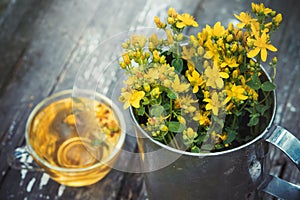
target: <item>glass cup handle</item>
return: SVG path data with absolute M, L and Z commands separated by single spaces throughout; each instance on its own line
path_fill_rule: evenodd
M 300 171 L 300 141 L 292 134 L 286 129 L 279 126 L 275 126 L 270 130 L 271 134 L 266 138 L 266 141 L 272 144 L 278 148 L 286 154 L 297 167 Z M 278 198 L 282 199 L 295 200 L 300 200 L 300 186 L 291 183 L 279 178 L 272 175 L 268 175 L 259 187 L 259 189 Z
M 19 147 L 14 150 L 8 154 L 7 161 L 10 167 L 11 167 L 14 169 L 20 170 L 24 169 L 30 171 L 45 171 L 39 166 L 38 166 L 29 153 L 26 146 L 22 146 L 24 147 Z

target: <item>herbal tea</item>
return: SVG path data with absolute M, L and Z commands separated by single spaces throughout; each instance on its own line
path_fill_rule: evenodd
M 102 103 L 85 98 L 73 98 L 69 97 L 55 101 L 41 109 L 32 120 L 28 130 L 30 144 L 38 156 L 55 167 L 70 169 L 80 169 L 92 167 L 91 170 L 85 171 L 78 176 L 70 175 L 63 172 L 58 172 L 48 169 L 56 181 L 61 182 L 61 180 L 69 180 L 63 184 L 74 186 L 81 186 L 76 181 L 86 179 L 84 185 L 92 184 L 100 179 L 110 171 L 110 167 L 105 164 L 96 168 L 91 166 L 108 159 L 111 154 L 115 149 L 119 141 L 121 129 L 119 123 L 110 107 Z M 44 164 L 39 162 L 40 165 Z

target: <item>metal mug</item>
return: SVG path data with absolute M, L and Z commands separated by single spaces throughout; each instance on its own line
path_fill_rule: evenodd
M 269 144 L 272 144 L 283 151 L 300 170 L 300 141 L 287 130 L 279 126 L 274 125 L 273 122 L 276 110 L 276 95 L 273 91 L 274 104 L 272 111 L 272 117 L 266 128 L 254 139 L 243 145 L 233 149 L 219 152 L 209 153 L 194 153 L 178 150 L 165 145 L 155 140 L 144 131 L 135 118 L 132 108 L 130 112 L 135 125 L 141 157 L 147 191 L 150 199 L 159 199 L 164 200 L 173 199 L 203 199 L 207 200 L 226 199 L 245 199 L 252 200 L 261 199 L 265 192 L 281 199 L 293 200 L 300 199 L 300 186 L 291 183 L 269 174 L 269 162 L 268 154 Z M 268 74 L 264 71 L 267 78 L 270 80 Z

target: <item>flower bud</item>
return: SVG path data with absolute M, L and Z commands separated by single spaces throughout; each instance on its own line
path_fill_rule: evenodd
M 186 125 L 186 121 L 184 117 L 180 116 L 177 117 L 177 118 L 180 123 L 184 125 Z
M 199 46 L 197 50 L 197 52 L 200 56 L 204 55 L 204 48 L 201 46 Z
M 169 23 L 167 24 L 173 25 L 175 21 L 173 17 L 168 17 L 167 22 Z
M 238 70 L 234 70 L 232 73 L 232 77 L 235 79 L 238 78 L 239 74 L 239 71 Z
M 273 17 L 276 15 L 276 11 L 272 11 L 271 14 L 272 18 Z
M 274 22 L 276 26 L 280 26 L 279 25 L 282 21 L 282 16 L 280 13 L 276 15 L 273 19 Z
M 149 84 L 147 83 L 146 82 L 143 86 L 143 87 L 145 91 L 145 92 L 149 92 L 151 88 Z
M 256 64 L 251 58 L 249 62 L 251 67 L 255 67 Z
M 227 42 L 231 42 L 233 39 L 233 35 L 231 34 L 229 34 L 226 39 Z
M 231 21 L 228 25 L 228 31 L 233 31 L 234 30 L 234 26 L 232 22 Z
M 161 125 L 160 128 L 161 131 L 167 132 L 168 131 L 168 127 L 165 125 Z
M 236 38 L 239 40 L 242 40 L 243 38 L 243 33 L 240 29 L 236 34 Z
M 233 53 L 237 51 L 238 47 L 236 43 L 233 43 L 231 47 L 231 50 Z
M 125 42 L 123 43 L 122 44 L 122 48 L 127 49 L 128 48 L 128 44 L 129 43 Z
M 177 13 L 175 9 L 171 7 L 172 8 L 169 8 L 168 12 L 168 16 L 174 18 L 176 18 L 178 14 Z
M 183 37 L 183 34 L 179 34 L 177 37 L 177 41 L 182 41 Z
M 277 57 L 275 56 L 272 60 L 272 64 L 276 65 L 277 63 Z
M 120 62 L 119 64 L 122 69 L 125 69 L 126 68 L 126 64 L 124 62 Z
M 128 53 L 123 53 L 122 56 L 125 64 L 128 65 L 131 63 Z

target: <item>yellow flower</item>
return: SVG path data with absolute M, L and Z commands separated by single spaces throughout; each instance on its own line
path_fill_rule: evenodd
M 195 103 L 196 103 L 199 101 L 193 98 L 193 96 L 189 95 L 187 95 L 183 96 L 179 95 L 174 102 L 174 107 L 177 109 L 183 109 L 185 113 L 192 113 L 196 111 L 198 109 L 195 107 Z
M 155 33 L 151 35 L 149 39 L 150 42 L 153 43 L 154 47 L 155 47 L 160 44 L 161 41 L 159 40 L 157 34 Z
M 179 76 L 177 75 L 176 75 L 174 80 L 172 84 L 172 88 L 173 88 L 175 92 L 183 92 L 187 91 L 190 86 L 189 84 L 181 83 L 180 82 Z
M 181 15 L 178 15 L 177 17 L 179 21 L 176 23 L 176 27 L 179 28 L 183 28 L 187 26 L 191 26 L 198 27 L 198 24 L 190 14 L 186 13 L 185 13 Z
M 254 43 L 255 48 L 248 52 L 248 57 L 251 58 L 252 58 L 259 54 L 259 51 L 261 54 L 261 60 L 265 62 L 267 58 L 267 49 L 271 51 L 276 52 L 277 50 L 273 45 L 269 43 L 267 36 L 267 35 L 264 31 L 261 36 L 260 38 L 258 34 L 255 35 Z
M 145 79 L 149 80 L 150 84 L 151 83 L 155 82 L 155 80 L 159 79 L 160 75 L 159 71 L 157 69 L 151 68 L 144 74 L 146 75 L 144 75 Z
M 253 3 L 251 4 L 252 6 L 252 11 L 256 13 L 260 13 L 258 14 L 262 13 L 266 15 L 271 13 L 272 11 L 273 10 L 269 8 L 265 8 L 264 4 L 263 3 L 257 4 Z
M 160 87 L 157 87 L 153 89 L 152 90 L 150 93 L 151 96 L 155 98 L 158 98 L 161 93 L 162 93 L 159 88 Z
M 212 68 L 208 67 L 206 68 L 204 72 L 206 79 L 206 85 L 213 88 L 219 88 L 219 89 L 223 88 L 224 84 L 222 78 L 227 78 L 230 76 L 227 73 L 223 72 L 219 72 L 218 68 L 217 68 L 214 64 Z
M 130 39 L 131 45 L 136 48 L 143 48 L 145 46 L 147 39 L 145 36 L 141 35 L 132 35 Z
M 188 73 L 186 74 L 188 79 L 193 87 L 193 93 L 197 93 L 199 90 L 199 86 L 201 87 L 205 82 L 200 74 L 195 70 L 193 70 L 191 74 Z
M 181 55 L 183 59 L 188 60 L 186 61 L 191 61 L 193 56 L 197 53 L 196 52 L 195 48 L 189 48 L 185 46 L 183 46 L 182 49 L 182 55 Z
M 177 14 L 176 10 L 172 7 L 170 8 L 169 8 L 168 12 L 168 16 L 174 18 L 176 18 L 178 14 Z
M 219 59 L 219 53 L 217 45 L 214 43 L 213 43 L 211 39 L 207 40 L 205 43 L 205 47 L 207 48 L 205 54 L 204 53 L 204 58 L 209 59 L 213 59 L 215 61 Z
M 154 50 L 153 53 L 153 58 L 155 62 L 159 62 L 160 58 L 159 52 L 156 50 Z
M 192 140 L 196 138 L 198 136 L 197 132 L 196 132 L 191 128 L 190 127 L 188 128 L 187 129 L 183 131 L 183 137 L 184 139 L 188 139 Z
M 222 62 L 221 67 L 224 67 L 229 66 L 231 68 L 238 67 L 239 65 L 237 62 L 237 61 L 235 57 L 224 57 L 224 61 Z
M 225 34 L 225 30 L 224 26 L 221 26 L 221 22 L 219 20 L 214 26 L 212 32 L 213 35 L 217 37 L 219 37 L 223 36 L 224 32 Z
M 162 22 L 161 21 L 159 17 L 157 16 L 155 16 L 154 19 L 155 25 L 156 23 L 157 28 L 162 28 L 162 29 L 166 27 L 166 24 Z
M 252 17 L 250 14 L 243 12 L 241 12 L 239 16 L 235 14 L 233 15 L 240 21 L 242 22 L 236 25 L 238 26 L 236 27 L 241 28 L 245 28 L 243 27 L 248 26 L 250 25 L 257 20 L 253 18 Z
M 223 105 L 219 99 L 218 93 L 216 92 L 214 92 L 211 97 L 211 99 L 207 98 L 202 101 L 207 102 L 206 106 L 206 110 L 212 110 L 212 113 L 217 116 L 219 114 L 219 110 Z
M 193 118 L 193 120 L 198 121 L 200 122 L 198 123 L 202 126 L 208 126 L 210 123 L 210 118 L 209 120 L 208 116 L 210 112 L 208 111 L 202 112 L 204 111 L 199 111 L 201 112 L 197 112 Z
M 140 106 L 140 100 L 145 96 L 145 92 L 144 91 L 140 91 L 134 90 L 130 92 L 124 92 L 121 94 L 120 101 L 123 102 L 124 102 L 124 109 L 127 109 L 130 105 L 136 108 L 139 108 Z
M 225 91 L 227 95 L 226 99 L 225 99 L 224 103 L 227 103 L 228 102 L 233 98 L 239 101 L 242 100 L 246 100 L 248 98 L 245 94 L 244 96 L 245 90 L 242 85 L 237 86 L 234 84 L 231 88 L 230 90 L 225 90 Z
M 123 59 L 125 64 L 128 65 L 131 63 L 128 53 L 123 53 L 122 56 Z
M 197 132 L 196 132 L 191 128 L 190 127 L 188 128 L 187 129 L 183 131 L 183 135 L 184 143 L 187 147 L 192 147 L 193 144 L 196 137 L 198 136 Z

